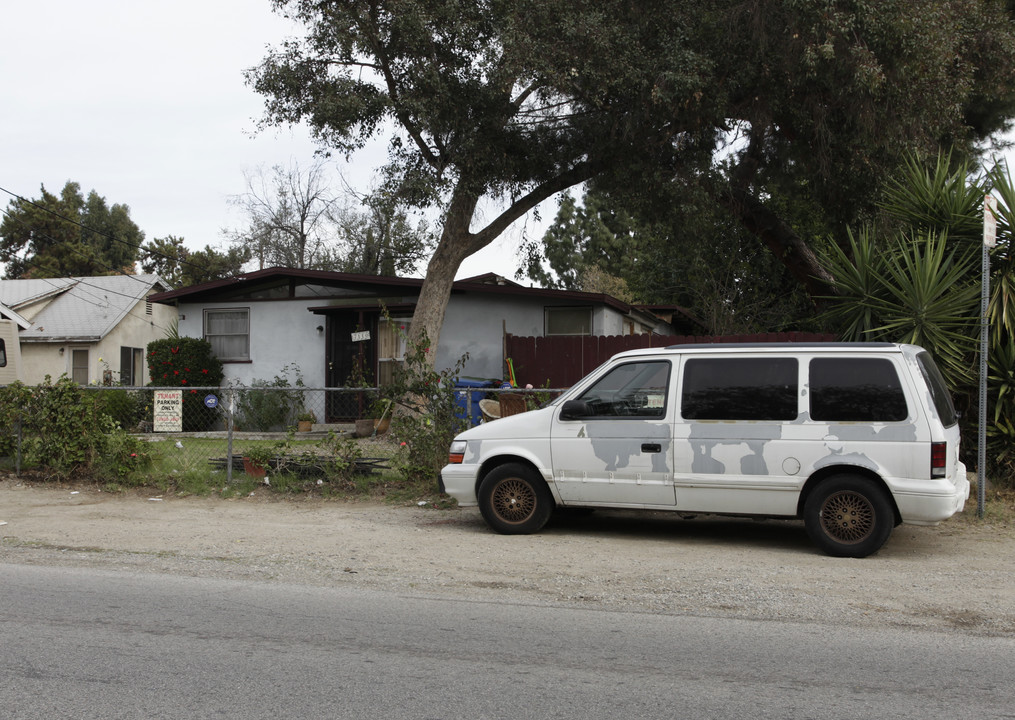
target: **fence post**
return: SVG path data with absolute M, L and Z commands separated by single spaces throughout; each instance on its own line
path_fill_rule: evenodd
M 21 470 L 22 448 L 22 428 L 21 417 L 19 414 L 16 424 L 16 445 L 15 472 L 16 476 L 20 474 Z
M 234 410 L 234 394 L 231 389 L 227 391 L 226 413 L 227 415 L 227 451 L 226 474 L 226 484 L 230 485 L 232 481 L 233 461 L 233 432 L 234 420 L 233 416 Z

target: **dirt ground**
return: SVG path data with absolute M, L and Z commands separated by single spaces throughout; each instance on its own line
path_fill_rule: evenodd
M 600 511 L 585 517 L 560 517 L 538 535 L 506 537 L 490 532 L 475 508 L 444 510 L 318 499 L 277 500 L 265 493 L 234 500 L 110 494 L 93 487 L 34 486 L 11 476 L 0 481 L 0 572 L 4 563 L 99 567 L 112 570 L 192 575 L 328 586 L 350 586 L 481 601 L 577 605 L 603 609 L 859 625 L 911 626 L 986 635 L 1015 635 L 1015 531 L 975 521 L 975 498 L 962 515 L 936 527 L 899 526 L 880 553 L 865 559 L 835 559 L 816 553 L 799 522 L 711 518 L 681 519 L 672 514 Z

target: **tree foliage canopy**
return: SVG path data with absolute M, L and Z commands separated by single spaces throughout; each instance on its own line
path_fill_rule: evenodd
M 6 263 L 6 278 L 93 276 L 132 272 L 144 234 L 130 218 L 129 209 L 126 205 L 115 204 L 111 206 L 94 189 L 84 196 L 78 183 L 68 181 L 58 197 L 41 186 L 39 198 L 34 200 L 16 198 L 11 201 L 0 224 L 0 262 Z
M 158 274 L 174 287 L 184 287 L 233 276 L 242 272 L 243 265 L 252 258 L 249 248 L 241 246 L 220 251 L 207 244 L 203 250 L 191 250 L 185 247 L 183 238 L 170 235 L 164 238 L 157 238 L 143 246 L 145 256 L 141 261 L 141 266 L 144 272 Z
M 379 133 L 389 137 L 388 190 L 403 203 L 443 208 L 443 228 L 417 306 L 412 332 L 438 337 L 453 277 L 463 259 L 487 245 L 517 218 L 557 192 L 591 179 L 616 194 L 627 193 L 650 217 L 689 187 L 702 189 L 745 229 L 759 237 L 813 295 L 827 290 L 828 279 L 799 229 L 801 215 L 818 207 L 827 226 L 838 226 L 871 210 L 874 190 L 907 150 L 952 144 L 969 151 L 975 141 L 1006 125 L 1015 110 L 1015 39 L 1008 4 L 995 0 L 896 0 L 876 3 L 833 0 L 670 0 L 649 4 L 617 0 L 275 0 L 275 9 L 307 26 L 307 35 L 275 49 L 247 78 L 266 99 L 266 123 L 307 123 L 324 146 L 348 154 Z M 475 212 L 481 199 L 498 201 L 499 212 L 483 225 Z M 721 156 L 729 165 L 716 173 Z

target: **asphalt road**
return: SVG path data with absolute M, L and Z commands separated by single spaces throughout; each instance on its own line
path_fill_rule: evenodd
M 1015 718 L 1015 639 L 898 628 L 852 629 L 847 626 L 665 615 L 420 597 L 352 588 L 339 589 L 83 569 L 0 564 L 0 718 L 469 718 L 770 718 Z

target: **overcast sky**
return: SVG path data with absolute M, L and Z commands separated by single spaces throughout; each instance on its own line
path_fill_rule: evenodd
M 0 10 L 0 24 L 4 29 L 0 50 L 2 112 L 0 116 L 0 187 L 30 199 L 39 198 L 41 185 L 58 194 L 68 179 L 80 183 L 84 194 L 94 189 L 109 202 L 129 205 L 132 217 L 149 240 L 170 235 L 182 236 L 191 248 L 225 245 L 222 229 L 242 226 L 242 218 L 227 200 L 245 190 L 244 172 L 292 161 L 309 165 L 316 147 L 304 128 L 254 131 L 263 106 L 262 98 L 245 85 L 242 71 L 257 64 L 268 48 L 299 30 L 271 12 L 268 0 L 177 0 L 157 3 L 150 0 L 52 0 L 38 3 L 6 2 Z M 465 262 L 459 278 L 491 271 L 512 277 L 517 266 L 514 250 L 521 232 L 517 228 L 492 247 Z M 341 169 L 359 190 L 367 190 L 384 155 L 382 144 Z M 12 197 L 0 191 L 0 207 L 6 208 Z M 543 211 L 552 221 L 554 205 Z

